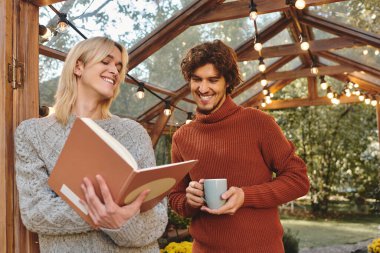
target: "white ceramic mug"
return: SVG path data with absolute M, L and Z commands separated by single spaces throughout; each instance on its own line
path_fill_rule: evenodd
M 217 209 L 224 205 L 226 201 L 221 198 L 222 194 L 227 191 L 227 179 L 223 178 L 219 178 L 217 179 L 205 179 L 204 181 L 204 185 L 205 201 L 207 205 L 210 209 Z

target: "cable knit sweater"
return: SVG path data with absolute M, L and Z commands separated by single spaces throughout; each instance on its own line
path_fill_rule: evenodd
M 164 232 L 167 222 L 167 214 L 166 199 L 149 211 L 137 215 L 128 220 L 120 229 L 106 229 L 94 230 L 67 204 L 48 187 L 47 180 L 56 162 L 71 129 L 75 116 L 71 116 L 68 124 L 64 126 L 58 123 L 53 115 L 45 118 L 25 120 L 17 129 L 15 134 L 16 168 L 16 176 L 22 221 L 28 230 L 39 233 L 40 252 L 81 252 L 159 252 L 157 240 Z M 95 120 L 98 124 L 126 147 L 135 158 L 140 168 L 149 167 L 155 164 L 154 154 L 149 136 L 143 127 L 135 121 L 112 116 L 111 118 L 103 120 Z
M 198 112 L 194 121 L 181 127 L 173 136 L 172 149 L 172 161 L 176 162 L 192 159 L 200 159 L 197 164 L 183 181 L 179 183 L 169 196 L 170 205 L 176 212 L 183 216 L 192 217 L 190 232 L 194 239 L 193 252 L 197 253 L 201 252 L 278 253 L 284 252 L 282 241 L 283 231 L 279 218 L 278 205 L 288 202 L 306 194 L 309 188 L 309 183 L 304 162 L 294 154 L 295 148 L 284 136 L 281 130 L 272 117 L 258 110 L 237 106 L 228 95 L 223 105 L 215 113 L 204 115 Z M 199 180 L 203 178 L 227 178 L 228 187 L 234 186 L 243 188 L 245 196 L 243 206 L 233 215 L 212 215 L 193 208 L 186 203 L 185 190 L 191 180 Z M 277 177 L 272 177 L 274 171 Z

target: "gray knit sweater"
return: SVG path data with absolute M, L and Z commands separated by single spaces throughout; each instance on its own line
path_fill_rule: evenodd
M 47 180 L 57 160 L 73 124 L 75 117 L 71 116 L 68 124 L 64 126 L 58 123 L 53 115 L 48 117 L 39 119 L 32 119 L 22 122 L 16 130 L 15 138 L 16 176 L 22 221 L 28 230 L 39 233 L 40 252 L 81 252 L 159 252 L 157 240 L 164 232 L 167 222 L 167 209 L 165 200 L 149 211 L 137 215 L 128 220 L 120 229 L 106 229 L 94 230 L 67 204 L 48 187 Z M 154 154 L 149 136 L 143 127 L 135 121 L 128 119 L 122 119 L 113 115 L 110 119 L 96 120 L 98 124 L 127 148 L 136 160 L 140 169 L 155 165 Z

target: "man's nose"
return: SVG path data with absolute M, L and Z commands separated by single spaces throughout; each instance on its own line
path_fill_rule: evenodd
M 202 81 L 199 86 L 199 92 L 204 93 L 206 93 L 209 89 L 209 87 L 207 81 Z

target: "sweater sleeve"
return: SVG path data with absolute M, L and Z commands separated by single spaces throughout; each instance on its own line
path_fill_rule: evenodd
M 175 212 L 184 217 L 191 217 L 198 213 L 200 209 L 191 207 L 187 202 L 186 197 L 186 189 L 189 184 L 191 180 L 189 173 L 185 178 L 180 181 L 176 186 L 169 194 L 169 203 L 171 207 Z M 173 137 L 172 146 L 172 162 L 180 162 L 184 161 L 184 160 L 181 156 L 175 140 L 175 136 Z
M 150 244 L 160 238 L 164 232 L 168 221 L 167 208 L 167 201 L 166 198 L 150 210 L 136 215 L 127 221 L 123 226 L 118 229 L 108 229 L 102 228 L 102 231 L 106 233 L 117 245 L 127 247 L 141 247 Z M 149 136 L 144 128 L 140 124 L 132 129 L 129 130 L 123 137 L 121 142 L 134 154 L 139 168 L 145 168 L 154 166 L 156 163 L 151 141 Z
M 245 194 L 245 200 L 243 206 L 259 208 L 271 208 L 290 201 L 307 194 L 309 187 L 309 179 L 308 179 L 306 166 L 302 159 L 295 155 L 295 146 L 289 141 L 285 137 L 280 128 L 272 117 L 267 116 L 263 120 L 264 129 L 261 135 L 261 152 L 265 162 L 270 169 L 276 173 L 276 177 L 270 182 L 246 187 L 242 187 Z
M 33 121 L 25 121 L 20 124 L 15 133 L 15 158 L 16 180 L 19 196 L 20 209 L 22 221 L 28 230 L 42 234 L 55 235 L 74 233 L 81 233 L 91 230 L 91 227 L 67 204 L 51 190 L 47 183 L 48 177 L 48 173 L 44 162 L 41 158 L 38 150 L 43 147 L 39 144 Z

